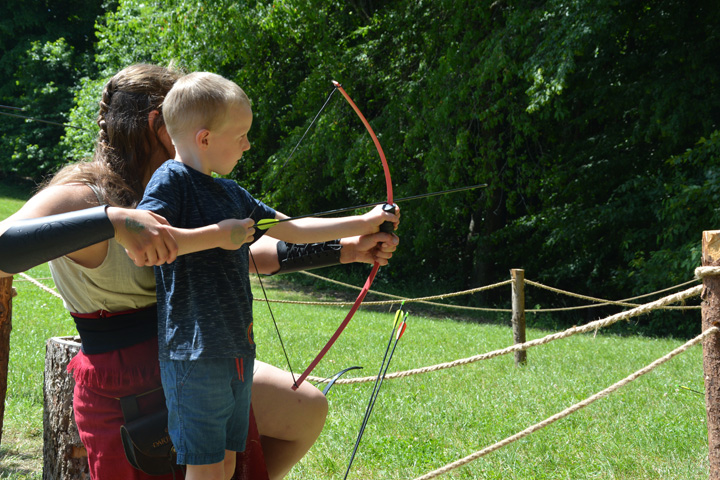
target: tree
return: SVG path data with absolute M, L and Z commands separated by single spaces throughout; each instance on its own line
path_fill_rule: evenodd
M 132 62 L 146 61 L 220 73 L 242 85 L 254 103 L 253 147 L 232 175 L 258 197 L 288 214 L 299 214 L 381 199 L 384 194 L 381 168 L 373 146 L 352 110 L 335 95 L 300 145 L 295 147 L 331 90 L 330 79 L 339 80 L 370 120 L 390 161 L 397 197 L 475 183 L 489 183 L 485 190 L 403 205 L 402 246 L 389 269 L 382 270 L 377 282 L 400 286 L 409 281 L 415 291 L 441 278 L 445 289 L 464 288 L 506 279 L 509 268 L 523 267 L 528 275 L 558 286 L 615 299 L 687 279 L 702 229 L 713 228 L 720 97 L 717 32 L 720 7 L 711 2 L 613 0 L 605 3 L 557 0 L 485 3 L 460 0 L 412 1 L 215 1 L 212 7 L 184 0 L 156 1 L 122 0 L 97 23 L 96 74 L 82 80 L 71 119 L 92 125 L 99 90 L 107 77 Z M 67 130 L 63 148 L 75 155 L 90 149 L 92 137 L 85 132 Z
M 104 7 L 96 1 L 74 0 L 59 3 L 46 0 L 7 0 L 0 8 L 0 47 L 4 51 L 0 64 L 0 75 L 8 81 L 0 85 L 0 104 L 14 109 L 3 108 L 2 112 L 38 118 L 63 124 L 73 101 L 73 87 L 78 79 L 92 71 L 89 53 L 93 47 L 94 22 Z M 0 175 L 18 175 L 38 179 L 66 161 L 64 150 L 57 145 L 64 131 L 63 126 L 3 116 L 4 120 L 0 125 Z

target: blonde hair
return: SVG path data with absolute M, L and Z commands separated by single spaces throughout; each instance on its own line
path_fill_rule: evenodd
M 168 132 L 173 139 L 179 138 L 184 135 L 191 134 L 202 128 L 212 130 L 222 125 L 226 118 L 229 108 L 233 106 L 245 106 L 250 107 L 250 100 L 242 89 L 235 83 L 217 74 L 206 72 L 195 72 L 184 76 L 177 81 L 167 95 L 163 104 L 163 114 Z

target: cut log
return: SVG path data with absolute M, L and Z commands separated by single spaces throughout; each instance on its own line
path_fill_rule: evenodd
M 90 480 L 86 450 L 80 440 L 74 418 L 72 404 L 74 385 L 73 376 L 67 370 L 67 365 L 80 349 L 79 337 L 53 337 L 47 341 L 46 350 L 44 391 L 44 418 L 43 480 Z

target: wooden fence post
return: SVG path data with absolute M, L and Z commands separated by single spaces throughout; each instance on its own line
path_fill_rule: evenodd
M 512 323 L 514 344 L 526 343 L 525 299 L 524 292 L 524 270 L 520 269 L 511 269 L 512 285 Z M 515 365 L 520 366 L 525 365 L 527 361 L 527 351 L 524 350 L 515 352 Z
M 709 452 L 710 480 L 720 480 L 720 335 L 710 335 L 703 341 L 703 363 L 705 379 L 705 394 L 708 432 Z M 708 276 L 703 279 L 704 288 L 702 294 L 702 331 L 714 325 L 720 325 L 720 276 Z M 720 266 L 720 231 L 703 231 L 702 248 L 702 266 Z
M 13 276 L 9 277 L 0 278 L 0 444 L 2 439 L 4 413 L 7 388 L 8 365 L 10 348 L 10 334 L 12 327 L 12 297 L 16 294 L 12 286 Z

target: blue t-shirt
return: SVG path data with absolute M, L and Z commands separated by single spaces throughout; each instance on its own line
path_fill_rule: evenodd
M 254 356 L 255 350 L 252 329 L 252 294 L 249 280 L 248 243 L 236 251 L 217 248 L 180 256 L 173 263 L 155 267 L 158 308 L 159 360 L 194 360 L 200 358 L 233 358 Z M 252 217 L 256 222 L 265 218 L 275 218 L 275 211 L 256 199 L 232 180 L 211 177 L 174 160 L 168 160 L 152 176 L 138 209 L 150 210 L 165 217 L 172 226 L 184 228 L 195 228 L 214 224 L 229 218 L 242 219 Z M 256 229 L 255 241 L 265 232 Z

